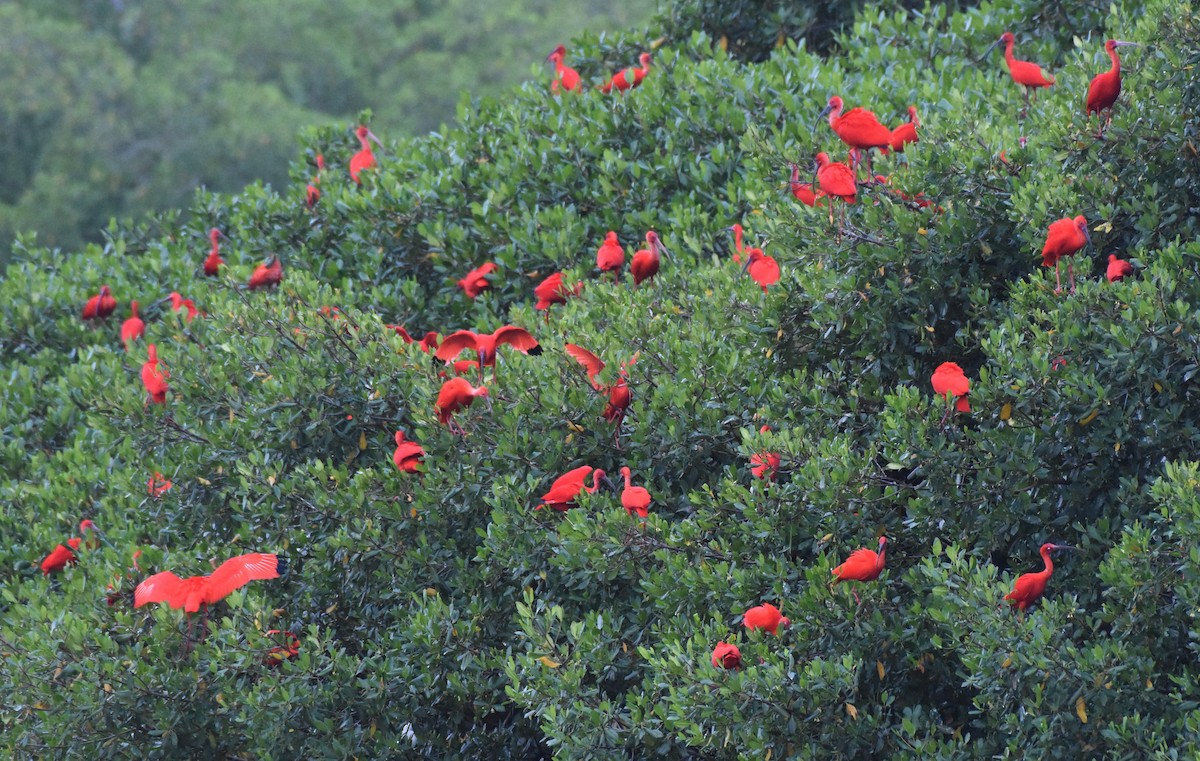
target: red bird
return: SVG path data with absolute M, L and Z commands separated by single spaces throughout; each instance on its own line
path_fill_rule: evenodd
M 1044 562 L 1045 567 L 1042 571 L 1022 574 L 1015 581 L 1013 590 L 1003 598 L 1022 611 L 1035 602 L 1044 594 L 1045 589 L 1054 569 L 1051 553 L 1056 550 L 1072 550 L 1076 548 L 1066 545 L 1058 545 L 1050 543 L 1046 543 L 1040 546 L 1039 552 Z
M 741 225 L 736 223 L 730 227 L 726 228 L 726 231 L 733 231 L 735 240 L 735 249 L 732 257 L 734 262 L 738 264 L 742 263 L 742 254 L 746 252 L 743 243 L 744 228 Z
M 1055 82 L 1054 77 L 1046 74 L 1039 65 L 1029 62 L 1016 60 L 1013 51 L 1015 38 L 1011 32 L 1004 32 L 1001 37 L 988 48 L 988 52 L 998 44 L 1005 44 L 1005 60 L 1011 76 L 1014 81 L 1025 88 L 1025 107 L 1022 114 L 1027 111 L 1030 100 L 1030 95 L 1036 88 L 1052 86 Z
M 490 288 L 491 283 L 486 279 L 486 275 L 494 272 L 498 269 L 497 265 L 491 262 L 487 262 L 478 268 L 472 270 L 463 278 L 457 281 L 457 284 L 472 301 L 479 296 L 483 290 Z
M 321 179 L 321 173 L 325 167 L 323 155 L 319 154 L 316 157 L 317 173 L 306 187 L 306 205 L 311 209 L 316 205 L 320 198 L 319 184 Z
M 479 372 L 480 364 L 477 360 L 457 360 L 450 364 L 453 372 L 456 376 L 462 376 L 472 372 Z M 446 371 L 444 370 L 438 373 L 438 377 L 445 379 L 449 377 Z
M 1097 137 L 1103 137 L 1104 128 L 1112 121 L 1112 109 L 1121 91 L 1120 61 L 1116 51 L 1118 47 L 1138 45 L 1135 43 L 1110 39 L 1105 42 L 1105 49 L 1109 56 L 1112 64 L 1110 69 L 1095 76 L 1089 84 L 1084 113 L 1090 118 L 1090 114 L 1095 112 L 1101 121 Z M 1102 111 L 1108 111 L 1107 120 L 1102 117 Z
M 96 549 L 99 545 L 99 541 L 95 535 L 100 531 L 90 519 L 84 519 L 80 521 L 79 530 L 82 537 L 90 537 L 84 545 L 89 549 Z
M 257 266 L 250 277 L 247 288 L 251 290 L 273 287 L 279 285 L 283 277 L 282 265 L 278 257 L 273 256 L 263 264 Z
M 277 667 L 284 661 L 297 657 L 299 653 L 300 640 L 292 631 L 268 630 L 264 635 L 271 642 L 283 642 L 270 648 L 263 658 L 263 664 L 269 667 Z M 280 639 L 272 639 L 274 637 Z
M 856 202 L 857 185 L 854 171 L 844 164 L 839 162 L 832 162 L 827 154 L 822 152 L 817 154 L 816 160 L 818 165 L 817 176 L 819 188 L 824 195 L 842 199 L 844 203 L 841 209 L 838 224 L 838 235 L 839 241 L 845 215 L 845 205 Z M 833 224 L 833 205 L 830 201 L 829 208 L 829 220 Z
M 1128 276 L 1132 275 L 1134 270 L 1130 262 L 1118 259 L 1115 254 L 1109 254 L 1106 276 L 1110 283 L 1119 281 Z
M 98 294 L 89 298 L 82 312 L 82 319 L 86 321 L 108 317 L 116 309 L 116 300 L 111 294 L 109 286 L 103 285 Z
M 1061 279 L 1059 271 L 1059 260 L 1064 257 L 1072 256 L 1090 242 L 1090 235 L 1085 217 L 1081 215 L 1073 219 L 1065 217 L 1052 223 L 1049 227 L 1047 238 L 1042 251 L 1042 266 L 1054 266 L 1056 273 L 1056 294 L 1061 292 Z M 1068 260 L 1070 283 L 1070 292 L 1075 293 L 1075 286 L 1073 274 L 1073 260 Z
M 178 292 L 171 292 L 169 295 L 173 311 L 178 312 L 185 309 L 187 313 L 185 320 L 189 324 L 199 312 L 192 299 L 184 299 Z
M 382 148 L 382 143 L 364 124 L 357 127 L 355 134 L 360 143 L 361 148 L 352 158 L 349 165 L 349 173 L 354 182 L 361 185 L 360 174 L 364 170 L 376 167 L 377 163 L 368 140 L 372 140 Z
M 148 481 L 147 486 L 147 493 L 152 498 L 159 499 L 168 491 L 173 487 L 172 481 L 168 479 L 160 472 L 156 471 Z
M 582 490 L 592 495 L 599 487 L 599 482 L 602 478 L 607 481 L 605 471 L 584 465 L 574 469 L 556 479 L 546 494 L 541 497 L 542 503 L 534 509 L 539 510 L 545 507 L 550 507 L 562 513 L 575 506 L 574 501 Z M 585 487 L 585 481 L 589 473 L 593 474 L 591 487 Z
M 915 106 L 908 106 L 908 121 L 892 129 L 890 146 L 891 150 L 898 153 L 903 153 L 906 145 L 920 141 L 916 131 L 920 124 Z
M 750 461 L 752 466 L 751 473 L 755 478 L 770 481 L 774 481 L 777 476 L 781 462 L 781 454 L 774 452 L 761 452 L 751 456 Z M 763 425 L 760 429 L 760 433 L 766 433 L 772 430 L 769 425 Z
M 741 253 L 747 254 L 747 261 L 743 268 L 744 272 L 748 271 L 751 277 L 762 289 L 765 294 L 769 286 L 777 283 L 781 276 L 781 271 L 776 261 L 772 257 L 766 256 L 761 248 L 743 248 L 743 229 L 740 223 L 726 229 L 733 232 L 735 237 L 735 245 L 734 262 L 741 263 Z
M 631 516 L 636 512 L 639 517 L 644 518 L 648 517 L 648 510 L 651 500 L 649 492 L 643 487 L 632 487 L 631 482 L 631 469 L 623 466 L 620 471 L 624 479 L 624 487 L 621 497 L 621 503 L 627 513 Z
M 597 251 L 596 263 L 599 270 L 603 273 L 609 271 L 614 272 L 614 282 L 620 281 L 620 271 L 625 261 L 625 251 L 619 243 L 617 233 L 613 231 L 608 231 L 604 242 Z
M 150 343 L 148 347 L 148 359 L 143 365 L 141 371 L 141 379 L 149 395 L 149 403 L 160 404 L 165 404 L 168 387 L 167 380 L 170 376 L 168 370 L 159 367 L 159 361 L 156 350 L 156 344 Z
M 790 626 L 790 620 L 782 616 L 780 610 L 770 603 L 766 603 L 747 610 L 742 620 L 748 630 L 763 629 L 774 635 L 778 634 L 779 628 Z
M 802 203 L 813 208 L 823 202 L 819 200 L 825 194 L 818 189 L 814 190 L 813 183 L 801 183 L 799 175 L 800 170 L 797 164 L 793 163 L 789 165 L 792 173 L 790 183 L 790 188 L 793 196 Z
M 422 465 L 425 451 L 419 444 L 405 440 L 405 434 L 398 430 L 395 434 L 394 439 L 397 446 L 393 455 L 393 461 L 400 472 L 416 473 L 420 471 L 418 466 Z
M 945 414 L 940 424 L 944 424 L 950 413 L 951 400 L 957 399 L 954 405 L 958 412 L 971 412 L 968 397 L 970 386 L 969 380 L 960 366 L 953 362 L 944 362 L 936 368 L 931 378 L 931 382 L 936 395 L 946 398 L 947 407 Z
M 218 228 L 211 228 L 209 235 L 211 246 L 210 252 L 203 264 L 203 271 L 206 276 L 213 277 L 219 276 L 219 266 L 225 263 L 223 259 L 220 255 L 220 247 L 219 240 L 222 234 Z
M 458 357 L 460 353 L 466 350 L 475 350 L 478 354 L 480 365 L 480 378 L 482 382 L 483 367 L 495 367 L 498 348 L 503 345 L 508 345 L 525 354 L 539 356 L 543 351 L 536 339 L 525 329 L 509 325 L 500 328 L 490 334 L 479 334 L 466 330 L 459 330 L 445 338 L 435 353 L 435 358 L 448 362 Z M 496 372 L 493 368 L 493 381 Z
M 437 333 L 429 330 L 419 342 L 420 349 L 427 354 L 437 350 L 439 342 Z M 389 324 L 384 326 L 392 329 L 407 343 L 412 343 L 417 342 L 408 332 L 403 326 Z
M 454 413 L 471 405 L 476 397 L 488 397 L 488 390 L 482 386 L 475 388 L 463 378 L 455 377 L 444 382 L 439 392 L 436 404 L 438 420 L 449 428 L 452 433 L 465 435 L 465 430 L 453 421 L 452 417 Z
M 828 114 L 828 123 L 832 129 L 847 146 L 858 149 L 866 155 L 869 174 L 873 174 L 871 167 L 870 149 L 874 148 L 887 149 L 892 143 L 892 131 L 878 121 L 873 112 L 859 107 L 850 110 L 843 115 L 843 100 L 837 96 L 832 96 L 820 114 L 818 120 Z
M 628 360 L 622 363 L 617 383 L 606 386 L 600 383 L 596 377 L 605 367 L 605 363 L 595 354 L 577 345 L 568 343 L 564 345 L 565 351 L 583 366 L 594 390 L 601 394 L 607 394 L 608 402 L 602 416 L 605 420 L 616 423 L 614 434 L 614 440 L 619 448 L 619 435 L 621 424 L 632 400 L 630 391 L 627 384 L 628 368 L 635 363 L 640 352 L 636 353 Z
M 145 322 L 138 316 L 138 305 L 136 300 L 131 301 L 131 316 L 123 322 L 120 333 L 120 339 L 124 346 L 126 351 L 128 351 L 130 342 L 144 336 Z
M 548 324 L 550 313 L 550 307 L 554 304 L 565 304 L 568 297 L 580 295 L 584 286 L 582 282 L 577 282 L 573 290 L 564 286 L 562 272 L 555 272 L 535 287 L 534 293 L 538 300 L 535 306 L 535 310 L 546 310 L 546 321 Z
M 739 669 L 742 665 L 742 661 L 740 652 L 736 645 L 730 644 L 720 640 L 714 649 L 711 657 L 711 661 L 714 668 L 735 669 Z
M 650 248 L 639 250 L 635 253 L 631 261 L 630 267 L 636 289 L 640 283 L 653 277 L 658 273 L 660 265 L 660 254 L 670 254 L 662 244 L 657 234 L 653 231 L 647 231 L 645 238 Z
M 566 52 L 565 46 L 559 44 L 545 60 L 553 63 L 555 67 L 555 77 L 551 86 L 551 92 L 557 94 L 560 87 L 567 91 L 579 91 L 580 77 L 576 70 L 565 65 L 564 60 Z
M 886 537 L 879 537 L 878 552 L 865 548 L 861 548 L 854 551 L 845 562 L 830 571 L 834 577 L 833 584 L 852 580 L 865 582 L 877 579 L 885 567 L 885 558 L 887 541 Z M 854 595 L 856 600 L 861 603 L 856 591 Z
M 277 578 L 288 569 L 286 558 L 281 558 L 274 554 L 262 553 L 248 553 L 227 560 L 214 570 L 211 575 L 181 578 L 169 571 L 160 572 L 147 578 L 139 584 L 135 591 L 135 608 L 150 603 L 166 602 L 170 608 L 183 608 L 188 613 L 197 612 L 201 606 L 214 604 L 251 581 Z
M 67 547 L 59 543 L 43 560 L 40 567 L 45 577 L 62 570 L 69 564 L 73 565 L 77 563 L 77 557 L 72 550 L 78 550 L 82 542 L 81 538 L 73 537 L 67 540 Z
M 620 71 L 599 88 L 603 93 L 608 94 L 614 89 L 623 93 L 641 84 L 650 69 L 651 57 L 650 53 L 641 53 L 639 57 L 640 68 L 632 67 Z

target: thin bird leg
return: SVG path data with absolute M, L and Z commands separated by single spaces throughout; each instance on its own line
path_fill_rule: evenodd
M 939 423 L 939 427 L 943 427 L 950 416 L 953 403 L 951 394 L 947 393 L 946 396 L 947 401 L 946 410 L 943 417 Z
M 1058 294 L 1062 292 L 1061 283 L 1061 279 L 1059 269 L 1059 265 L 1057 260 L 1055 265 L 1056 269 L 1056 285 L 1055 294 Z
M 855 600 L 858 607 L 861 609 L 862 601 L 856 590 L 852 588 L 851 590 Z

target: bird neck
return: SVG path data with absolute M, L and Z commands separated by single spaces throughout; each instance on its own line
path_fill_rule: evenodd
M 625 469 L 623 473 L 625 489 L 630 489 L 632 484 L 631 483 L 631 470 Z
M 1112 65 L 1109 73 L 1119 75 L 1120 71 L 1120 61 L 1116 49 L 1114 48 L 1108 51 L 1108 52 Z
M 1043 571 L 1037 574 L 1040 577 L 1047 580 L 1051 575 L 1054 569 L 1053 562 L 1049 550 L 1045 550 L 1040 553 L 1045 565 L 1045 567 Z
M 743 231 L 740 226 L 734 228 L 735 241 L 735 245 L 736 249 L 739 253 L 743 251 Z
M 886 545 L 885 545 L 879 549 L 875 566 L 877 571 L 881 571 L 885 567 Z
M 1015 40 L 1009 40 L 1005 45 L 1005 59 L 1011 70 L 1011 68 L 1016 61 L 1014 54 L 1014 50 Z

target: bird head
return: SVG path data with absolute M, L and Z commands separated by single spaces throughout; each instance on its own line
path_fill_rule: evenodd
M 607 232 L 605 240 L 605 244 L 612 245 L 619 245 L 618 236 L 616 232 L 611 230 Z
M 1077 549 L 1073 546 L 1050 543 L 1045 543 L 1040 547 L 1039 552 L 1044 555 L 1057 550 L 1064 550 L 1073 551 Z
M 1011 44 L 1015 38 L 1011 32 L 1005 32 L 988 47 L 985 51 L 984 56 L 988 55 L 994 48 L 1001 44 Z
M 103 297 L 111 295 L 111 291 L 108 285 L 102 285 L 98 294 Z
M 565 57 L 565 46 L 560 44 L 547 56 L 547 61 L 561 62 Z
M 662 243 L 655 231 L 648 231 L 645 238 L 647 242 L 650 246 L 651 250 L 655 250 L 662 254 L 670 256 L 671 254 Z
M 652 59 L 651 53 L 643 53 L 639 55 L 639 62 L 643 68 L 649 67 Z
M 1111 39 L 1106 42 L 1105 48 L 1110 52 L 1119 47 L 1136 47 L 1140 44 L 1132 42 Z
M 829 156 L 825 152 L 821 152 L 817 154 L 815 159 L 817 167 L 820 168 L 825 166 L 831 163 Z
M 209 233 L 209 237 L 211 241 L 214 245 L 217 244 L 220 238 L 224 237 L 223 233 L 217 228 L 212 228 Z
M 1074 218 L 1074 222 L 1077 228 L 1084 235 L 1086 240 L 1090 243 L 1090 232 L 1088 228 L 1088 224 L 1085 216 L 1079 215 Z
M 94 523 L 89 519 L 85 519 L 80 522 L 79 529 L 80 533 L 85 533 L 89 531 L 98 531 L 98 530 Z
M 886 536 L 881 536 L 879 539 L 878 546 L 880 553 L 884 550 L 888 542 Z
M 77 550 L 82 545 L 82 540 L 77 537 L 73 537 L 68 540 L 68 544 L 72 550 Z
M 325 170 L 325 162 L 323 154 L 317 154 L 315 158 L 315 162 L 318 170 Z
M 405 440 L 405 435 L 403 431 L 399 430 L 395 432 L 394 439 L 395 443 L 398 445 L 402 444 Z
M 823 109 L 819 113 L 813 125 L 813 132 L 815 132 L 819 123 L 826 115 L 835 110 L 840 111 L 843 107 L 843 100 L 838 96 L 831 96 Z
M 907 110 L 910 122 L 916 122 L 918 118 L 916 105 L 910 105 Z

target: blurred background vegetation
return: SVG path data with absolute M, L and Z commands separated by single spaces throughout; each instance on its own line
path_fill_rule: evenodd
M 6 262 L 15 233 L 37 230 L 39 244 L 70 249 L 98 239 L 109 218 L 188 205 L 196 186 L 227 193 L 259 179 L 276 187 L 285 183 L 300 126 L 344 121 L 369 108 L 377 134 L 394 137 L 428 132 L 451 120 L 461 91 L 485 95 L 527 79 L 553 47 L 581 34 L 644 25 L 657 8 L 654 0 L 354 0 L 337 3 L 308 0 L 20 0 L 0 5 L 0 116 L 0 262 Z

